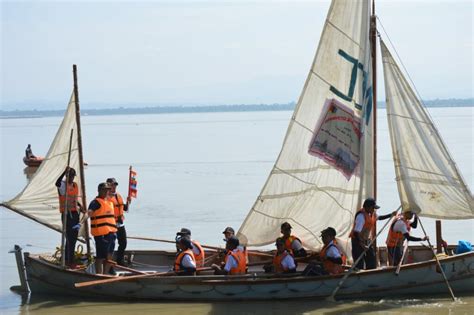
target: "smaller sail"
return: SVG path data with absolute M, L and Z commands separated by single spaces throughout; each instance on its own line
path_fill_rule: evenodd
M 72 93 L 64 118 L 45 158 L 27 186 L 16 197 L 4 203 L 1 205 L 59 232 L 62 230 L 61 215 L 60 217 L 58 194 L 57 189 L 55 185 L 56 181 L 65 169 L 67 165 L 71 130 L 73 131 L 70 162 L 70 166 L 76 170 L 77 174 L 75 180 L 79 188 L 81 187 L 80 178 L 78 139 L 74 93 Z M 81 188 L 80 195 L 82 195 Z
M 474 219 L 474 206 L 472 194 L 465 183 L 440 136 L 429 115 L 400 70 L 384 43 L 381 41 L 385 83 L 387 112 L 397 183 L 402 205 L 404 211 L 411 210 L 423 216 L 440 219 Z

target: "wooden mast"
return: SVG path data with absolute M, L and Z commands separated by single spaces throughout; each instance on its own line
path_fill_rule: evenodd
M 79 171 L 81 183 L 82 199 L 82 206 L 87 210 L 86 196 L 85 183 L 83 154 L 82 139 L 81 129 L 80 116 L 79 97 L 77 79 L 77 67 L 74 63 L 73 67 L 74 87 L 74 93 L 76 114 L 77 134 L 78 140 L 79 162 Z M 87 249 L 87 253 L 89 256 L 91 252 L 90 249 L 90 236 L 89 227 L 87 221 L 85 222 L 86 240 Z
M 377 201 L 377 57 L 376 42 L 377 34 L 376 25 L 375 4 L 375 0 L 372 0 L 372 13 L 370 19 L 370 29 L 369 34 L 371 51 L 372 69 L 372 77 L 373 99 L 373 164 L 373 198 Z M 378 259 L 377 250 L 377 244 L 376 239 L 374 243 L 376 255 Z M 377 228 L 375 224 L 375 232 Z

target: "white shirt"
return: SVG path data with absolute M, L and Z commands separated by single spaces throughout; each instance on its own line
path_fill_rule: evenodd
M 189 254 L 185 254 L 182 259 L 181 261 L 181 265 L 185 268 L 196 268 L 196 265 Z
M 229 255 L 229 256 L 226 261 L 226 263 L 224 267 L 224 269 L 226 272 L 230 272 L 231 269 L 235 268 L 239 267 L 238 266 L 237 262 L 233 256 Z M 238 249 L 234 249 L 233 252 L 235 252 L 239 251 Z
M 293 241 L 291 245 L 293 251 L 298 251 L 303 247 L 300 241 L 296 239 L 294 240 Z
M 194 241 L 191 241 L 192 249 L 192 250 L 195 255 L 199 255 L 201 253 L 200 249 L 196 246 L 195 245 L 193 242 Z
M 66 194 L 66 181 L 64 180 L 60 182 L 62 183 L 61 184 L 59 188 L 58 189 L 59 194 L 62 196 Z
M 331 246 L 334 244 L 332 240 L 328 245 L 326 253 L 326 257 L 331 258 L 336 258 L 334 259 L 341 258 L 341 255 L 339 251 L 336 247 L 337 247 L 337 245 Z
M 408 233 L 410 233 L 409 232 L 405 223 L 403 220 L 398 220 L 394 223 L 393 227 L 393 231 L 395 232 L 399 232 L 403 234 Z
M 281 262 L 281 267 L 282 265 L 283 269 L 295 269 L 296 267 L 294 259 L 289 253 Z
M 361 232 L 365 223 L 365 217 L 363 213 L 362 212 L 358 214 L 355 219 L 355 223 L 354 232 Z M 377 218 L 379 216 L 375 213 L 372 214 Z

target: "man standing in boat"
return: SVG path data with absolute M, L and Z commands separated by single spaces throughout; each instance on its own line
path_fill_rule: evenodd
M 59 200 L 59 208 L 63 225 L 66 224 L 66 233 L 65 256 L 65 264 L 70 267 L 74 268 L 74 256 L 75 246 L 77 241 L 79 228 L 79 211 L 83 211 L 82 205 L 78 202 L 79 194 L 78 186 L 74 179 L 76 175 L 76 171 L 73 168 L 67 167 L 61 175 L 60 175 L 55 184 L 57 188 Z M 64 217 L 64 211 L 66 211 L 66 215 Z M 65 218 L 66 222 L 63 222 Z
M 388 254 L 389 261 L 390 265 L 395 266 L 399 264 L 401 259 L 403 255 L 403 244 L 405 240 L 410 241 L 424 241 L 428 239 L 428 236 L 421 238 L 410 236 L 410 232 L 411 228 L 417 228 L 418 218 L 413 212 L 409 211 L 405 211 L 402 215 L 395 217 L 390 227 L 386 242 Z M 410 221 L 414 216 L 414 221 L 410 223 Z
M 283 234 L 282 238 L 285 242 L 285 248 L 292 253 L 294 257 L 305 257 L 307 254 L 305 249 L 303 248 L 301 240 L 297 237 L 291 234 L 291 231 L 292 227 L 288 222 L 284 222 L 281 226 L 281 233 Z
M 127 238 L 126 231 L 124 223 L 124 211 L 128 211 L 130 200 L 128 196 L 126 204 L 122 197 L 116 190 L 118 183 L 115 178 L 109 178 L 105 181 L 110 187 L 110 192 L 109 197 L 110 201 L 114 204 L 114 208 L 115 218 L 117 226 L 117 231 L 116 235 L 117 237 L 118 247 L 116 256 L 116 260 L 117 264 L 124 266 L 124 252 L 126 248 L 127 244 Z
M 368 248 L 368 245 L 375 234 L 375 222 L 378 220 L 385 220 L 396 215 L 396 211 L 386 215 L 379 216 L 375 213 L 375 209 L 381 208 L 376 203 L 375 199 L 369 198 L 364 201 L 363 206 L 356 214 L 352 230 L 350 234 L 352 247 L 352 257 L 354 262 L 358 259 L 360 255 L 364 255 L 364 258 L 360 260 L 356 267 L 359 269 L 376 269 L 376 260 L 375 249 L 373 245 Z
M 204 266 L 205 254 L 204 250 L 201 246 L 199 242 L 191 239 L 191 233 L 190 229 L 185 228 L 181 228 L 181 230 L 176 234 L 176 238 L 179 238 L 186 237 L 190 240 L 192 248 L 191 248 L 193 252 L 195 259 L 197 267 L 202 267 Z

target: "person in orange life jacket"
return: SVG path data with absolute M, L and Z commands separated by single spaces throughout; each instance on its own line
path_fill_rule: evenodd
M 211 267 L 215 270 L 215 274 L 219 275 L 232 275 L 245 274 L 247 267 L 245 256 L 243 252 L 238 249 L 239 244 L 239 240 L 236 236 L 231 236 L 226 243 L 226 249 L 227 251 L 225 259 L 225 264 L 223 268 L 215 264 L 214 263 Z
M 73 181 L 76 175 L 76 171 L 73 168 L 67 167 L 61 175 L 60 175 L 55 184 L 57 188 L 59 198 L 59 202 L 62 224 L 66 224 L 65 264 L 74 268 L 74 256 L 75 246 L 77 241 L 79 228 L 79 211 L 84 211 L 82 205 L 78 202 L 79 194 L 78 184 Z M 66 209 L 66 223 L 64 223 L 64 218 L 63 214 Z
M 94 237 L 96 248 L 96 253 L 95 266 L 97 274 L 108 274 L 110 271 L 111 264 L 106 262 L 112 260 L 113 253 L 115 246 L 116 233 L 117 229 L 114 212 L 114 205 L 108 198 L 111 188 L 107 183 L 100 183 L 98 186 L 98 196 L 89 204 L 88 215 L 91 220 L 91 233 Z
M 396 266 L 399 264 L 403 254 L 403 245 L 405 238 L 409 241 L 424 241 L 428 239 L 427 235 L 426 237 L 421 238 L 410 236 L 410 232 L 411 228 L 416 228 L 418 221 L 417 215 L 410 211 L 406 211 L 401 215 L 395 217 L 390 227 L 386 242 L 389 259 L 389 261 L 392 266 Z M 414 221 L 410 223 L 410 221 L 414 216 Z
M 324 271 L 328 274 L 339 274 L 345 271 L 342 265 L 346 262 L 346 258 L 340 249 L 337 245 L 336 236 L 336 231 L 333 227 L 329 227 L 321 232 L 321 237 L 324 245 L 320 253 L 320 259 L 322 260 L 323 264 Z
M 176 235 L 177 238 L 182 237 L 188 237 L 191 242 L 192 248 L 193 253 L 195 258 L 197 267 L 203 267 L 204 265 L 205 256 L 205 252 L 203 248 L 201 246 L 199 242 L 191 239 L 191 233 L 190 229 L 185 228 L 181 228 L 181 229 Z
M 235 232 L 233 228 L 231 227 L 226 227 L 224 231 L 222 232 L 224 235 L 224 241 L 227 242 L 227 240 L 231 237 L 235 235 Z M 239 244 L 240 245 L 236 248 L 239 250 L 243 252 L 245 256 L 247 265 L 249 261 L 248 258 L 248 254 L 246 246 Z M 225 255 L 225 252 L 224 253 Z
M 277 249 L 271 265 L 264 265 L 264 269 L 266 273 L 273 272 L 278 274 L 285 273 L 292 273 L 296 272 L 296 264 L 294 259 L 292 255 L 285 247 L 285 241 L 281 237 L 276 239 L 275 245 Z
M 284 222 L 281 226 L 281 232 L 283 235 L 282 237 L 285 242 L 285 248 L 289 251 L 291 251 L 294 257 L 305 257 L 307 254 L 305 249 L 303 248 L 301 240 L 297 237 L 293 235 L 291 235 L 291 231 L 292 227 L 291 226 L 288 222 Z
M 189 237 L 185 236 L 181 236 L 176 238 L 176 245 L 178 249 L 175 261 L 174 270 L 178 275 L 195 275 L 196 271 L 196 261 L 192 249 L 192 243 Z
M 376 203 L 375 199 L 369 198 L 364 201 L 363 206 L 355 215 L 355 221 L 352 230 L 350 234 L 352 247 L 352 255 L 354 262 L 363 254 L 367 248 L 364 258 L 360 260 L 356 267 L 359 269 L 364 269 L 364 262 L 365 264 L 365 269 L 376 269 L 376 259 L 374 246 L 368 247 L 368 245 L 375 234 L 375 222 L 378 220 L 384 220 L 396 215 L 396 211 L 386 215 L 382 215 L 378 216 L 375 212 L 375 210 L 380 208 Z
M 128 211 L 130 201 L 130 197 L 127 198 L 127 202 L 125 204 L 122 197 L 116 190 L 118 183 L 114 178 L 109 178 L 105 181 L 107 182 L 111 188 L 109 196 L 109 199 L 113 202 L 114 206 L 115 218 L 117 226 L 117 230 L 116 237 L 117 235 L 118 248 L 116 252 L 116 260 L 117 264 L 124 266 L 124 252 L 126 248 L 127 244 L 127 238 L 126 231 L 124 223 L 124 211 Z

